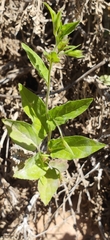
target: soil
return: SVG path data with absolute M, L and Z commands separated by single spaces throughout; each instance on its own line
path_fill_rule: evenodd
M 109 147 L 110 139 L 110 92 L 109 85 L 103 84 L 99 78 L 102 75 L 110 75 L 110 5 L 109 1 L 99 0 L 85 0 L 61 1 L 57 0 L 53 1 L 47 1 L 56 12 L 62 7 L 63 22 L 68 22 L 80 20 L 80 23 L 76 30 L 70 36 L 70 44 L 76 45 L 81 44 L 79 48 L 83 50 L 84 56 L 82 59 L 62 58 L 61 63 L 56 66 L 52 73 L 51 93 L 49 106 L 52 107 L 61 104 L 70 100 L 75 100 L 89 97 L 94 99 L 89 109 L 80 116 L 73 120 L 62 126 L 62 130 L 65 135 L 82 135 L 97 140 L 106 144 L 105 148 L 85 159 L 78 160 L 76 165 L 73 161 L 68 162 L 69 166 L 63 177 L 64 181 L 51 201 L 48 206 L 44 206 L 39 197 L 37 189 L 37 182 L 33 181 L 21 180 L 13 178 L 13 166 L 20 160 L 27 157 L 27 153 L 22 152 L 11 140 L 8 136 L 2 121 L 0 121 L 0 146 L 1 151 L 0 164 L 0 240 L 23 240 L 32 240 L 36 239 L 43 240 L 109 240 L 110 238 L 110 151 Z M 29 89 L 40 96 L 45 100 L 45 85 L 31 65 L 26 55 L 21 46 L 22 41 L 28 45 L 43 58 L 43 49 L 51 48 L 54 43 L 54 38 L 52 32 L 52 26 L 49 14 L 43 4 L 43 0 L 13 0 L 2 0 L 0 4 L 0 106 L 0 120 L 4 118 L 16 119 L 26 121 L 30 121 L 22 111 L 21 99 L 18 90 L 18 83 L 21 83 Z M 53 137 L 59 134 L 55 131 Z

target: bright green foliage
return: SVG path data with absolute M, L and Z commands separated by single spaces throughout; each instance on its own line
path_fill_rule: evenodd
M 40 194 L 41 200 L 42 198 L 44 203 L 46 206 L 51 199 L 54 194 L 58 188 L 60 184 L 60 176 L 59 172 L 55 169 L 54 168 L 52 169 L 48 169 L 45 175 L 46 176 L 41 177 L 38 183 L 38 189 Z
M 61 180 L 63 171 L 67 170 L 68 166 L 67 160 L 73 160 L 77 159 L 84 158 L 97 151 L 104 147 L 105 145 L 88 138 L 81 136 L 73 136 L 63 137 L 61 130 L 59 126 L 66 123 L 69 119 L 73 119 L 83 113 L 90 105 L 93 99 L 91 98 L 73 101 L 69 101 L 63 105 L 57 106 L 52 109 L 48 109 L 49 96 L 50 92 L 50 83 L 51 77 L 52 65 L 60 62 L 60 56 L 63 55 L 72 56 L 70 57 L 78 58 L 83 56 L 82 51 L 77 49 L 79 45 L 77 46 L 69 45 L 68 35 L 74 31 L 78 24 L 78 22 L 63 24 L 61 18 L 61 10 L 57 13 L 46 3 L 44 3 L 50 13 L 52 19 L 53 27 L 53 33 L 55 37 L 55 45 L 54 49 L 50 52 L 44 51 L 44 55 L 48 63 L 48 68 L 39 56 L 29 47 L 26 44 L 22 43 L 22 47 L 26 52 L 29 59 L 33 66 L 37 71 L 40 77 L 44 79 L 47 87 L 46 101 L 44 102 L 41 98 L 30 91 L 23 86 L 24 85 L 19 84 L 19 92 L 20 92 L 23 109 L 31 121 L 31 125 L 25 122 L 20 121 L 16 121 L 5 119 L 3 121 L 7 128 L 9 136 L 11 137 L 14 142 L 23 148 L 32 152 L 33 151 L 33 156 L 29 158 L 24 162 L 22 162 L 15 168 L 14 177 L 17 178 L 32 180 L 38 180 L 38 188 L 42 202 L 43 201 L 46 206 L 47 205 L 58 188 Z M 51 139 L 52 132 L 57 126 L 60 136 L 58 139 Z
M 46 112 L 46 107 L 44 103 L 40 97 L 36 95 L 32 92 L 31 92 L 21 84 L 19 84 L 19 91 L 21 96 L 23 109 L 24 111 L 27 115 L 32 121 L 33 122 L 36 117 L 40 120 L 42 115 L 43 116 Z
M 53 125 L 55 122 L 58 126 L 62 124 L 66 123 L 67 120 L 72 119 L 73 119 L 78 116 L 82 113 L 88 108 L 90 104 L 93 100 L 92 98 L 88 98 L 90 99 L 85 99 L 72 101 L 68 101 L 68 102 L 62 105 L 54 107 L 53 109 L 49 110 L 48 115 L 49 113 L 49 122 L 53 121 Z
M 35 134 L 31 125 L 25 122 L 19 121 L 10 120 L 4 119 L 3 122 L 6 126 L 8 131 L 8 133 L 15 143 L 27 150 L 34 151 L 37 149 L 38 143 L 36 134 Z
M 41 58 L 28 46 L 26 44 L 22 43 L 22 47 L 26 52 L 29 59 L 34 68 L 38 71 L 39 76 L 43 78 L 47 84 L 48 80 L 48 70 Z
M 19 169 L 14 173 L 14 177 L 17 178 L 31 180 L 36 180 L 40 178 L 45 175 L 47 170 L 48 170 L 48 165 L 42 161 L 43 156 L 39 154 L 36 154 L 36 155 L 26 160 L 24 164 L 22 162 L 19 166 Z
M 59 63 L 60 62 L 60 58 L 59 58 L 57 53 L 54 51 L 50 53 L 48 53 L 45 51 L 44 50 L 44 54 L 46 58 L 47 58 L 50 63 L 52 62 L 55 63 Z
M 102 77 L 101 75 L 99 79 L 106 85 L 110 85 L 110 75 L 102 75 Z
M 84 158 L 90 155 L 90 154 L 95 152 L 99 150 L 105 146 L 105 144 L 100 143 L 88 138 L 81 136 L 77 136 L 77 135 L 75 136 L 63 137 L 63 140 L 62 138 L 54 139 L 50 140 L 49 145 L 50 156 L 53 158 L 59 158 L 67 160 L 77 159 Z

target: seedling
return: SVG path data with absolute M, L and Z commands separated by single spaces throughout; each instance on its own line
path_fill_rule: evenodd
M 75 22 L 63 24 L 61 18 L 61 10 L 57 13 L 46 3 L 44 3 L 50 13 L 52 19 L 53 27 L 53 32 L 55 39 L 55 45 L 52 51 L 48 52 L 44 51 L 44 55 L 49 64 L 47 68 L 45 64 L 41 58 L 28 46 L 22 42 L 22 47 L 26 52 L 29 59 L 33 66 L 38 72 L 39 76 L 44 79 L 47 88 L 46 99 L 45 103 L 41 98 L 30 91 L 23 86 L 24 85 L 19 84 L 19 91 L 21 96 L 22 104 L 24 111 L 31 120 L 31 124 L 21 121 L 17 121 L 5 119 L 3 121 L 7 128 L 9 136 L 11 137 L 14 142 L 26 150 L 33 151 L 33 156 L 29 158 L 24 162 L 17 166 L 17 168 L 14 173 L 14 177 L 16 178 L 32 180 L 38 180 L 38 188 L 40 195 L 41 199 L 45 205 L 47 205 L 58 188 L 60 184 L 62 177 L 62 172 L 67 169 L 67 160 L 70 160 L 84 158 L 97 151 L 105 146 L 105 144 L 100 143 L 85 137 L 81 136 L 63 136 L 60 125 L 65 124 L 69 119 L 73 119 L 78 116 L 86 110 L 92 102 L 92 98 L 83 99 L 81 100 L 69 101 L 59 106 L 49 109 L 50 84 L 51 78 L 51 73 L 53 64 L 60 62 L 60 56 L 64 55 L 76 58 L 83 58 L 82 51 L 77 49 L 80 46 L 69 45 L 68 35 L 74 31 L 77 26 L 78 26 L 79 22 Z M 56 129 L 58 128 L 60 137 L 56 139 L 52 138 L 52 131 Z M 41 147 L 45 144 L 45 148 Z

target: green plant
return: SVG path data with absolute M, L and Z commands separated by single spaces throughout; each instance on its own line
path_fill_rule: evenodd
M 48 102 L 49 101 L 50 89 L 51 73 L 53 64 L 60 62 L 60 56 L 64 55 L 78 58 L 83 57 L 81 50 L 76 49 L 79 46 L 73 46 L 68 44 L 69 41 L 68 36 L 75 29 L 78 24 L 78 22 L 63 24 L 61 20 L 61 10 L 56 14 L 48 4 L 44 3 L 50 12 L 53 24 L 53 32 L 55 39 L 55 45 L 54 49 L 50 53 L 44 51 L 44 55 L 48 63 L 48 69 L 40 57 L 29 47 L 26 44 L 22 43 L 22 46 L 35 69 L 37 70 L 39 75 L 43 78 L 47 87 L 46 102 L 45 102 L 38 96 L 26 89 L 23 85 L 19 84 L 19 89 L 22 101 L 22 104 L 24 111 L 31 120 L 32 124 L 27 123 L 22 121 L 16 121 L 5 119 L 3 119 L 3 123 L 6 125 L 9 135 L 16 144 L 27 150 L 35 152 L 34 154 L 24 162 L 20 163 L 17 168 L 14 172 L 14 177 L 17 178 L 32 180 L 38 180 L 38 188 L 40 195 L 41 199 L 45 205 L 49 202 L 56 191 L 59 187 L 62 176 L 62 172 L 67 169 L 67 160 L 79 159 L 86 157 L 100 149 L 106 145 L 82 136 L 72 136 L 64 137 L 61 130 L 60 125 L 65 124 L 69 119 L 73 119 L 78 116 L 86 110 L 92 102 L 93 98 L 84 99 L 80 100 L 70 101 L 62 105 L 49 109 Z M 60 137 L 56 139 L 52 138 L 52 132 L 56 127 L 58 128 Z M 45 150 L 42 150 L 42 145 L 45 145 Z M 45 139 L 47 139 L 47 144 L 45 144 Z
M 102 81 L 102 83 L 108 86 L 110 85 L 110 75 L 103 75 L 98 78 Z

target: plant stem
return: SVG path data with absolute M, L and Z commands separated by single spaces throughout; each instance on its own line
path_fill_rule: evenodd
M 46 96 L 46 112 L 48 118 L 48 104 L 50 92 L 50 84 L 51 74 L 52 66 L 52 62 L 50 62 L 49 70 L 48 79 L 47 93 Z
M 46 96 L 46 110 L 47 120 L 48 118 L 48 105 L 50 93 L 50 86 L 51 74 L 52 66 L 52 62 L 50 62 L 49 70 L 48 79 L 47 93 Z M 47 141 L 49 142 L 51 138 L 51 131 L 50 129 L 47 137 Z M 48 147 L 48 142 L 47 145 Z M 47 151 L 48 153 L 48 148 Z

